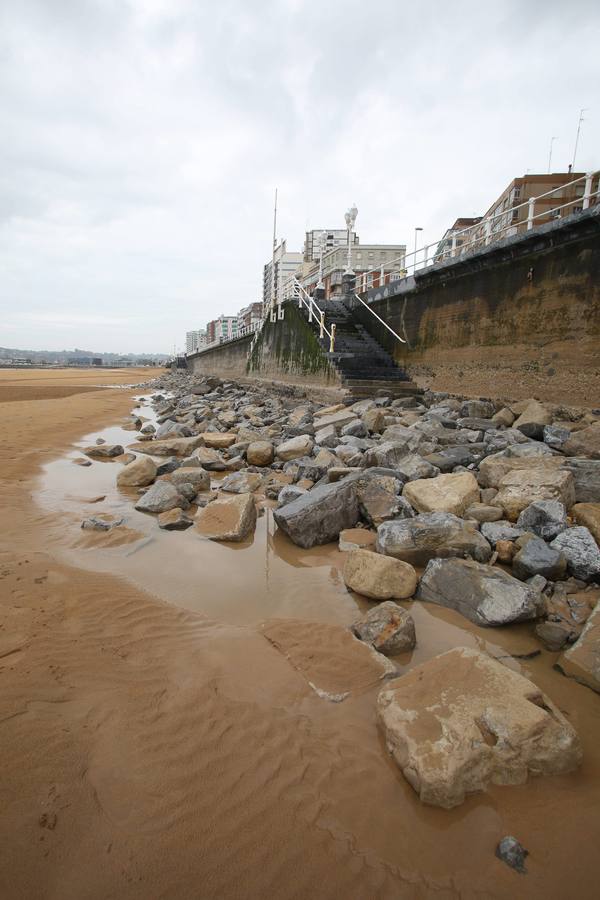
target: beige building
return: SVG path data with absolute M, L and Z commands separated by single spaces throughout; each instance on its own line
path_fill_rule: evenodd
M 399 277 L 404 268 L 404 261 L 406 253 L 406 246 L 402 244 L 388 245 L 356 244 L 351 247 L 351 264 L 357 280 L 357 289 L 368 289 L 382 285 Z M 340 296 L 342 292 L 342 277 L 347 265 L 347 244 L 328 251 L 323 258 L 323 280 L 326 298 Z M 317 284 L 319 275 L 319 265 L 317 260 L 304 275 L 303 284 L 308 293 L 312 295 Z

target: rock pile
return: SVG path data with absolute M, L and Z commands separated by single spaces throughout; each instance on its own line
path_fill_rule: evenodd
M 186 530 L 214 542 L 252 539 L 260 501 L 273 501 L 276 526 L 298 547 L 308 548 L 334 541 L 348 554 L 342 566 L 346 588 L 378 603 L 352 626 L 353 635 L 386 655 L 410 651 L 418 638 L 411 616 L 395 600 L 441 605 L 486 628 L 537 619 L 536 633 L 545 649 L 564 652 L 557 663 L 565 673 L 600 691 L 598 611 L 593 614 L 600 578 L 600 412 L 570 410 L 531 400 L 507 405 L 487 400 L 463 400 L 436 392 L 393 400 L 387 396 L 326 406 L 288 389 L 252 386 L 178 373 L 161 378 L 154 399 L 156 426 L 133 421 L 139 440 L 127 448 L 137 455 L 117 476 L 120 489 L 137 492 L 136 509 L 157 516 L 161 529 Z M 560 712 L 531 683 L 486 656 L 462 649 L 429 661 L 382 691 L 378 709 L 388 744 L 409 782 L 425 801 L 449 807 L 489 783 L 523 782 L 529 773 L 569 771 L 581 755 L 575 734 Z M 123 447 L 102 445 L 83 451 L 90 459 L 114 459 Z M 445 742 L 445 754 L 431 754 L 422 735 L 436 734 Z M 454 690 L 435 694 L 443 682 Z

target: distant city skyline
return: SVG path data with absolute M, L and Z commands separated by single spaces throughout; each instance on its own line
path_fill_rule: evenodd
M 363 244 L 413 244 L 417 225 L 421 242 L 439 240 L 457 217 L 479 216 L 514 177 L 547 171 L 550 148 L 553 171 L 565 171 L 572 161 L 580 109 L 585 108 L 575 168 L 582 172 L 600 166 L 600 111 L 594 103 L 600 68 L 597 51 L 600 11 L 590 0 L 574 0 L 567 9 L 555 0 L 525 4 L 503 0 L 489 7 L 469 0 L 423 8 L 388 0 L 334 2 L 318 8 L 304 0 L 267 0 L 255 5 L 236 0 L 209 9 L 193 0 L 132 0 L 124 4 L 87 0 L 6 0 L 0 7 L 0 298 L 0 342 L 6 346 L 60 350 L 67 346 L 105 346 L 113 352 L 168 353 L 182 348 L 186 331 L 263 298 L 263 268 L 271 253 L 274 187 L 279 191 L 277 238 L 301 254 L 306 231 L 324 226 L 344 228 L 344 211 L 355 201 L 359 211 L 356 227 Z

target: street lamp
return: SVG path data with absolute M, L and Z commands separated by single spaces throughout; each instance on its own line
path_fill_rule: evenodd
M 358 212 L 356 205 L 353 205 L 345 214 L 345 219 L 347 231 L 347 266 L 344 274 L 354 275 L 352 267 L 351 252 L 351 238 Z
M 422 232 L 424 229 L 421 227 L 415 227 L 415 243 L 414 241 L 415 247 L 414 245 L 415 261 L 416 261 L 417 246 L 418 236 L 418 232 Z
M 324 230 L 320 234 L 320 243 L 319 266 L 319 276 L 317 286 L 317 290 L 321 290 L 324 289 L 323 276 L 323 257 L 326 240 L 326 232 Z

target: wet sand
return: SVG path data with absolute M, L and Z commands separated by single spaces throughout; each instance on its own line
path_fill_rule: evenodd
M 581 735 L 585 763 L 575 775 L 532 780 L 525 786 L 493 788 L 450 812 L 422 806 L 387 755 L 374 721 L 379 672 L 351 652 L 332 627 L 350 623 L 367 604 L 347 592 L 340 575 L 342 556 L 334 545 L 303 552 L 276 533 L 268 507 L 262 512 L 253 541 L 234 547 L 202 540 L 195 532 L 160 533 L 153 518 L 133 510 L 133 495 L 121 494 L 114 485 L 119 463 L 72 464 L 81 446 L 98 436 L 131 444 L 136 436 L 116 425 L 143 392 L 112 389 L 80 391 L 101 383 L 94 372 L 66 372 L 49 385 L 41 377 L 11 385 L 8 372 L 0 372 L 0 392 L 27 388 L 44 399 L 0 403 L 3 437 L 0 449 L 0 609 L 1 745 L 0 896 L 10 898 L 248 898 L 595 897 L 599 866 L 596 849 L 600 803 L 600 697 L 553 670 L 555 655 L 545 652 L 530 661 L 502 660 L 539 683 L 571 720 Z M 481 630 L 450 611 L 407 602 L 416 622 L 418 647 L 395 660 L 402 671 L 454 645 L 476 646 L 497 656 L 539 649 L 529 625 Z M 529 849 L 528 876 L 519 876 L 493 856 L 497 841 L 512 833 Z M 82 517 L 93 514 L 126 515 L 125 525 L 105 535 L 80 531 Z M 308 682 L 351 693 L 342 704 L 320 699 Z M 142 380 L 142 373 L 101 374 L 114 383 Z M 68 396 L 48 398 L 48 388 L 80 389 Z

